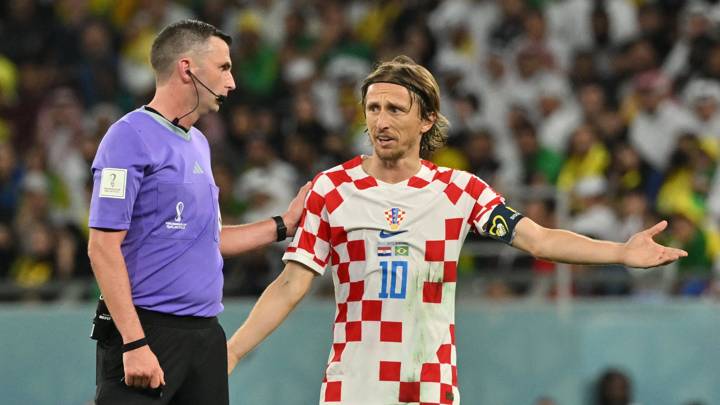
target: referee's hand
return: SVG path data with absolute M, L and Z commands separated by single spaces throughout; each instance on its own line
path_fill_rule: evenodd
M 143 388 L 157 388 L 161 385 L 165 385 L 164 373 L 156 357 L 147 344 L 139 348 L 125 352 L 123 355 L 123 360 L 125 376 L 124 379 L 126 385 L 130 387 Z

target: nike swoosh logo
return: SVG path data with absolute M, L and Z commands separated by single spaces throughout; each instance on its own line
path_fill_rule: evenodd
M 379 234 L 380 238 L 388 238 L 407 232 L 407 230 L 397 231 L 393 232 L 389 231 L 381 230 Z

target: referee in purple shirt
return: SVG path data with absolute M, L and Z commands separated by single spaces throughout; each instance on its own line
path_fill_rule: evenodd
M 150 103 L 127 114 L 111 126 L 102 141 L 92 166 L 94 182 L 89 221 L 90 232 L 88 252 L 103 297 L 94 321 L 93 338 L 97 339 L 96 400 L 97 404 L 228 404 L 228 394 L 226 337 L 215 316 L 222 311 L 223 256 L 241 253 L 282 239 L 295 232 L 308 186 L 303 187 L 284 214 L 261 222 L 237 226 L 223 226 L 220 218 L 217 187 L 212 175 L 209 145 L 203 134 L 192 126 L 202 114 L 218 110 L 228 92 L 235 88 L 229 51 L 231 38 L 211 25 L 193 20 L 185 20 L 166 26 L 155 39 L 151 51 L 151 62 L 156 78 L 156 92 Z

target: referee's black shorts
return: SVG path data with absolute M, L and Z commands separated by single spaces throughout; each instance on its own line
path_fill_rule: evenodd
M 158 359 L 163 372 L 166 384 L 163 388 L 160 396 L 147 390 L 130 388 L 123 383 L 124 372 L 121 347 L 123 341 L 116 329 L 108 338 L 97 343 L 96 371 L 96 405 L 131 404 L 170 404 L 175 405 L 214 404 L 225 405 L 229 403 L 227 368 L 227 350 L 225 334 L 216 317 L 208 318 L 170 315 L 137 308 L 139 317 L 151 349 Z

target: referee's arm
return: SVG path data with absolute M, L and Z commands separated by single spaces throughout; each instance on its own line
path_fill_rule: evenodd
M 223 256 L 229 256 L 241 254 L 269 244 L 276 241 L 278 236 L 276 222 L 272 219 L 268 219 L 249 224 L 240 225 L 222 226 L 220 234 L 220 251 Z M 287 236 L 291 236 L 295 233 L 302 215 L 304 202 L 312 184 L 308 181 L 298 192 L 290 204 L 287 211 L 281 215 L 284 223 L 287 229 Z
M 114 323 L 122 337 L 124 344 L 138 340 L 145 336 L 133 303 L 127 269 L 120 247 L 127 233 L 125 230 L 115 231 L 90 228 L 88 247 L 88 255 L 90 259 L 93 271 Z M 149 387 L 155 388 L 165 384 L 163 372 L 155 356 L 147 345 L 141 347 L 123 354 L 123 360 L 125 371 L 125 382 L 128 386 Z
M 283 271 L 265 290 L 241 327 L 236 331 L 228 342 L 228 373 L 232 372 L 238 361 L 262 341 L 280 325 L 310 289 L 313 280 L 317 273 L 304 265 L 294 261 L 288 261 Z

